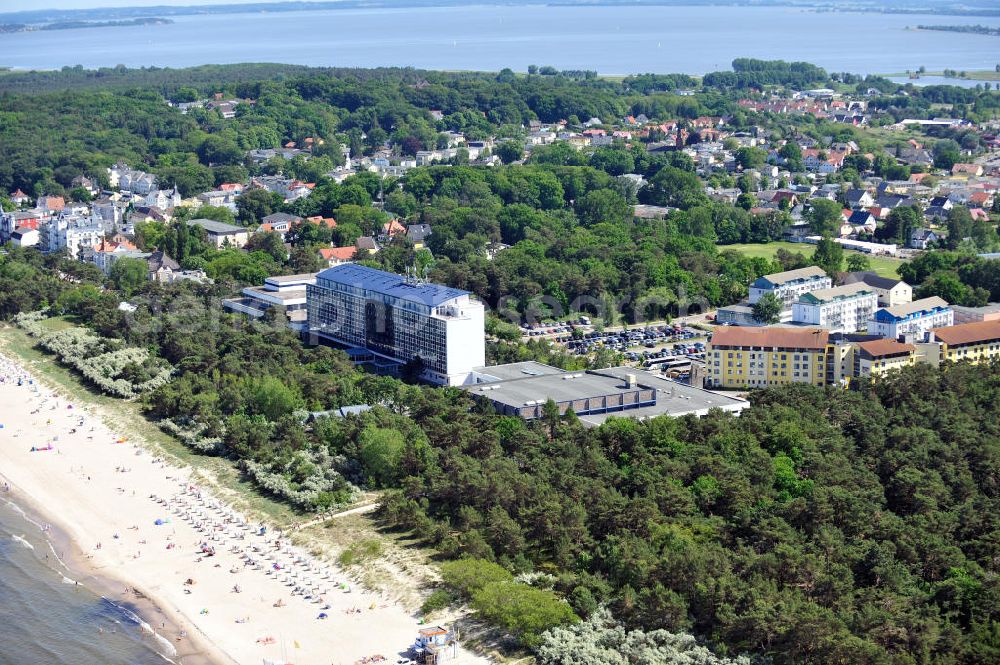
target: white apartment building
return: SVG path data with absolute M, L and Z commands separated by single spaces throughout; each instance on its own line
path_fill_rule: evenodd
M 80 217 L 65 215 L 61 215 L 40 226 L 40 250 L 48 252 L 57 252 L 65 249 L 69 257 L 75 259 L 80 259 L 82 250 L 95 247 L 101 243 L 105 234 L 111 228 L 102 219 L 95 217 Z
M 931 329 L 951 326 L 954 322 L 954 312 L 945 300 L 936 296 L 877 310 L 868 325 L 868 332 L 889 339 L 897 339 L 902 335 L 911 336 L 917 341 L 921 341 Z
M 818 290 L 803 294 L 793 306 L 793 321 L 797 323 L 819 326 L 827 329 L 831 332 L 853 333 L 864 328 L 877 308 L 878 294 L 864 283 L 856 283 L 831 288 Z
M 466 291 L 418 281 L 356 264 L 345 264 L 318 272 L 315 284 L 307 285 L 308 324 L 311 333 L 355 349 L 364 349 L 380 358 L 403 365 L 419 358 L 423 362 L 422 379 L 439 385 L 461 385 L 472 379 L 473 368 L 485 366 L 484 306 Z
M 763 276 L 754 281 L 749 288 L 749 304 L 755 304 L 765 293 L 774 293 L 788 308 L 797 301 L 801 295 L 813 291 L 824 289 L 829 289 L 832 285 L 832 280 L 821 268 L 814 266 Z

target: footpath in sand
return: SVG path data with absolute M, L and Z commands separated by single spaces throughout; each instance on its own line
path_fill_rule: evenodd
M 111 600 L 128 602 L 144 595 L 175 622 L 180 633 L 169 637 L 179 653 L 199 653 L 198 661 L 260 665 L 268 662 L 301 665 L 352 665 L 365 662 L 396 662 L 414 642 L 420 626 L 416 617 L 389 598 L 357 588 L 341 569 L 320 561 L 287 542 L 280 533 L 235 512 L 191 480 L 191 470 L 170 465 L 141 446 L 116 434 L 91 413 L 40 384 L 17 364 L 0 356 L 0 476 L 9 486 L 0 497 L 27 502 L 72 539 L 94 575 L 120 581 L 122 589 Z M 460 649 L 456 665 L 478 665 L 490 661 Z

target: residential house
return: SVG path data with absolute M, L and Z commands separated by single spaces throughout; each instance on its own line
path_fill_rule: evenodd
M 407 228 L 400 223 L 398 219 L 393 219 L 383 225 L 381 229 L 380 239 L 384 242 L 386 242 L 390 239 L 399 236 L 405 236 L 407 232 Z
M 17 189 L 16 191 L 10 194 L 10 199 L 16 206 L 21 206 L 30 202 L 31 201 L 30 197 L 21 190 Z
M 256 231 L 261 233 L 274 232 L 280 234 L 283 239 L 287 233 L 291 230 L 294 225 L 301 224 L 305 221 L 297 216 L 282 212 L 278 212 L 264 217 Z
M 100 191 L 100 189 L 95 182 L 83 175 L 77 175 L 71 182 L 71 188 L 80 188 L 85 190 L 92 196 L 97 195 Z
M 205 230 L 207 239 L 214 244 L 217 249 L 226 246 L 241 248 L 247 244 L 249 237 L 249 231 L 245 228 L 207 219 L 193 219 L 186 222 L 188 226 L 196 226 Z
M 853 233 L 860 234 L 870 234 L 875 232 L 877 224 L 876 219 L 870 212 L 863 210 L 856 210 L 851 213 L 847 220 L 847 224 L 851 226 Z
M 153 190 L 147 193 L 144 200 L 146 206 L 155 207 L 161 210 L 171 209 L 181 205 L 182 199 L 176 186 L 171 190 Z
M 80 260 L 95 264 L 106 275 L 110 274 L 111 269 L 117 259 L 125 257 L 132 258 L 143 258 L 147 255 L 140 252 L 136 246 L 125 238 L 119 238 L 117 242 L 102 238 L 98 244 L 92 247 L 84 248 L 81 253 Z
M 64 197 L 60 196 L 42 195 L 37 198 L 36 204 L 36 208 L 42 211 L 50 213 L 56 213 L 61 212 L 65 209 L 66 205 Z
M 217 207 L 235 207 L 235 199 L 238 193 L 233 190 L 224 190 L 220 189 L 201 193 L 196 196 L 197 200 L 203 205 Z
M 874 315 L 868 325 L 868 332 L 886 338 L 895 339 L 905 335 L 921 342 L 931 329 L 953 325 L 954 313 L 946 301 L 939 297 L 934 296 L 910 302 L 879 309 Z
M 322 248 L 318 250 L 320 258 L 326 263 L 327 267 L 331 267 L 342 264 L 353 262 L 354 257 L 358 250 L 357 246 L 351 245 L 347 246 L 330 248 Z
M 973 163 L 955 163 L 951 170 L 952 175 L 961 175 L 978 177 L 983 175 L 983 169 L 982 165 Z
M 380 246 L 373 237 L 367 236 L 363 236 L 356 239 L 355 246 L 359 252 L 365 254 L 375 253 L 380 250 Z
M 867 208 L 875 204 L 875 200 L 871 193 L 866 190 L 856 189 L 850 189 L 845 194 L 845 199 L 848 206 L 854 209 Z
M 883 308 L 912 302 L 912 287 L 902 280 L 883 277 L 873 272 L 866 271 L 864 272 L 852 272 L 844 273 L 841 277 L 841 282 L 845 284 L 864 284 L 873 290 L 878 295 L 878 305 Z
M 23 227 L 16 227 L 10 235 L 10 242 L 17 247 L 28 247 L 37 246 L 40 241 L 40 235 L 37 228 Z
M 418 249 L 423 248 L 426 238 L 432 234 L 431 226 L 428 224 L 411 224 L 406 227 L 406 236 L 414 245 Z
M 39 230 L 41 224 L 47 219 L 47 215 L 38 210 L 18 211 L 4 212 L 0 209 L 0 244 L 4 243 L 9 240 L 16 229 L 23 228 L 34 230 Z

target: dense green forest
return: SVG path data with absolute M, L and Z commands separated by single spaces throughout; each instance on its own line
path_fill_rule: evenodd
M 470 413 L 467 405 L 439 393 L 432 409 L 422 404 L 410 413 L 432 444 L 433 460 L 401 470 L 401 488 L 387 495 L 383 514 L 393 523 L 422 534 L 449 556 L 495 560 L 517 571 L 543 571 L 582 617 L 606 602 L 628 626 L 699 634 L 721 648 L 767 655 L 777 663 L 990 663 L 1000 657 L 1000 589 L 996 579 L 1000 437 L 996 416 L 1000 366 L 950 366 L 939 370 L 920 366 L 859 392 L 798 386 L 754 392 L 752 408 L 738 417 L 719 413 L 703 418 L 659 418 L 645 423 L 616 418 L 594 431 L 553 417 L 527 426 L 519 420 Z

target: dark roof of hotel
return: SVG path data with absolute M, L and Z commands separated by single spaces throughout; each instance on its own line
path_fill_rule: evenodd
M 408 281 L 403 276 L 355 264 L 346 264 L 327 269 L 318 273 L 317 280 L 324 280 L 355 287 L 362 288 L 401 299 L 417 302 L 433 307 L 462 296 L 470 295 L 470 292 L 441 285 Z

